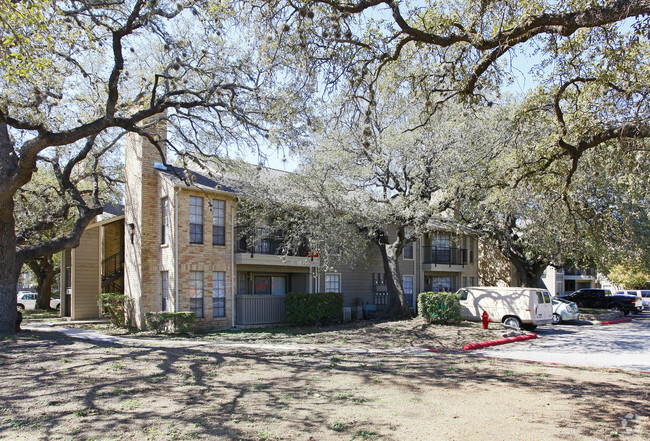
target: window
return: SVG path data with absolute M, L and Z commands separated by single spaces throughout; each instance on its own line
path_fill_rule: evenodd
M 167 244 L 167 236 L 169 221 L 168 211 L 169 211 L 168 201 L 167 197 L 161 199 L 161 244 Z
M 474 277 L 470 277 L 470 286 L 475 286 L 475 279 Z
M 213 272 L 213 290 L 212 294 L 213 298 L 213 317 L 225 317 L 226 315 L 225 303 L 226 297 L 226 272 Z
M 341 293 L 341 278 L 340 274 L 334 274 L 330 273 L 325 275 L 325 292 L 332 292 Z
M 410 243 L 404 247 L 403 252 L 403 258 L 406 259 L 413 259 L 413 253 L 414 245 L 412 241 L 411 243 Z M 410 236 L 411 232 L 409 228 L 405 228 L 405 236 Z
M 470 236 L 469 239 L 469 263 L 473 263 L 474 261 L 474 242 L 473 237 Z
M 285 295 L 287 290 L 287 280 L 286 276 L 255 275 L 254 278 L 254 294 L 261 295 Z
M 462 281 L 463 287 L 467 287 L 468 286 L 467 281 L 468 283 L 468 278 L 465 276 L 463 276 Z
M 225 201 L 214 199 L 213 202 L 213 214 L 212 218 L 213 228 L 213 245 L 225 245 Z
M 190 311 L 195 313 L 196 318 L 204 318 L 203 295 L 204 282 L 203 281 L 203 271 L 190 271 L 190 288 L 189 292 L 190 302 Z
M 438 234 L 432 241 L 432 257 L 434 262 L 441 263 L 449 263 L 451 259 L 450 236 L 445 234 Z
M 451 277 L 431 277 L 431 291 L 438 292 L 451 292 Z
M 403 276 L 403 289 L 406 300 L 409 306 L 409 307 L 413 308 L 414 307 L 413 296 L 413 280 L 414 280 L 413 276 Z
M 161 271 L 161 291 L 162 307 L 162 311 L 165 312 L 171 311 L 171 301 L 169 289 L 169 282 L 168 271 Z
M 203 198 L 201 197 L 190 196 L 190 243 L 199 244 L 203 244 Z

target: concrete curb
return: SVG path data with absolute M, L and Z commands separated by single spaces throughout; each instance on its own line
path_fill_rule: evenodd
M 508 337 L 500 339 L 481 342 L 467 344 L 461 349 L 465 351 L 470 350 L 481 349 L 487 347 L 522 341 L 533 339 L 536 339 L 538 336 L 534 333 L 512 337 Z
M 602 321 L 601 324 L 604 325 L 618 324 L 619 323 L 630 322 L 633 320 L 630 318 L 620 318 L 622 319 L 618 319 L 609 321 Z

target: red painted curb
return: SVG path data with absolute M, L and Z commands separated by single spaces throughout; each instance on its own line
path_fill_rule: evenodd
M 427 349 L 427 350 L 424 351 L 426 352 L 437 353 L 441 353 L 439 351 L 431 349 Z
M 630 322 L 633 320 L 630 318 L 620 318 L 622 319 L 618 319 L 609 321 L 602 321 L 601 323 L 604 325 L 608 325 L 626 322 Z
M 533 333 L 514 337 L 510 337 L 482 342 L 466 344 L 461 350 L 472 350 L 477 349 L 509 343 L 528 340 L 537 338 L 537 334 Z

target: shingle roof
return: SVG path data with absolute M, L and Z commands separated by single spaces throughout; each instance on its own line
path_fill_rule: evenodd
M 225 182 L 218 182 L 214 179 L 199 173 L 179 167 L 170 166 L 166 167 L 156 167 L 160 174 L 171 182 L 172 184 L 180 186 L 188 186 L 187 181 L 191 182 L 193 187 L 205 190 L 216 190 L 231 193 L 238 193 L 237 189 L 231 184 L 227 184 Z

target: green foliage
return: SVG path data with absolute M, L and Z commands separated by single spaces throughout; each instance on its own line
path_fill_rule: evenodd
M 155 312 L 148 312 L 144 314 L 147 327 L 156 331 L 156 333 L 187 333 L 193 330 L 193 326 L 196 318 L 194 312 L 163 312 L 159 313 Z
M 343 293 L 288 293 L 285 297 L 286 316 L 289 322 L 301 325 L 310 325 L 319 323 L 323 324 L 340 320 L 342 314 L 343 300 Z
M 460 313 L 461 309 L 460 303 L 458 298 L 454 293 L 444 292 L 425 292 L 418 295 L 418 310 L 420 315 L 430 323 L 435 323 L 444 324 L 452 321 L 460 321 L 461 317 Z
M 103 308 L 104 313 L 108 315 L 112 324 L 121 327 L 125 327 L 127 322 L 126 319 L 126 309 L 131 299 L 124 294 L 120 293 L 101 293 L 99 299 L 99 305 Z
M 647 288 L 650 283 L 650 268 L 645 267 L 638 265 L 629 265 L 619 264 L 612 267 L 607 275 L 608 279 L 614 283 L 627 289 L 642 289 Z

